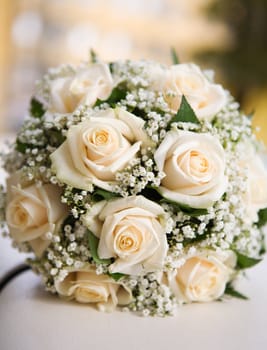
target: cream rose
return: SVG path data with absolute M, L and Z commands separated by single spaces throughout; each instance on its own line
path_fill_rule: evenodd
M 246 191 L 243 197 L 245 207 L 247 213 L 245 219 L 249 221 L 250 223 L 258 221 L 258 211 L 267 207 L 267 171 L 261 158 L 254 148 L 248 146 L 245 150 L 246 154 L 245 160 L 241 162 L 241 166 L 247 169 L 248 172 L 247 185 Z
M 50 112 L 63 113 L 72 113 L 79 105 L 84 104 L 91 106 L 95 103 L 97 99 L 104 100 L 108 98 L 112 91 L 113 87 L 113 80 L 111 74 L 107 65 L 102 63 L 96 63 L 90 65 L 87 67 L 80 68 L 76 73 L 71 76 L 57 78 L 51 81 L 50 86 Z
M 101 259 L 112 258 L 116 260 L 109 266 L 109 270 L 112 274 L 117 272 L 134 275 L 138 275 L 162 269 L 168 247 L 164 228 L 161 222 L 164 212 L 161 206 L 149 200 L 142 196 L 131 196 L 131 197 L 113 200 L 108 202 L 104 201 L 99 203 L 92 207 L 84 217 L 83 222 L 99 239 L 98 254 Z
M 95 271 L 91 266 L 87 269 L 75 270 L 70 270 L 63 281 L 55 280 L 55 286 L 56 290 L 59 295 L 68 299 L 74 299 L 81 303 L 90 303 L 95 304 L 102 311 L 110 312 L 114 310 L 117 305 L 126 305 L 130 303 L 132 299 L 132 296 L 130 290 L 120 283 L 115 281 L 110 277 L 106 275 L 97 275 Z
M 214 136 L 207 134 L 202 134 L 178 130 L 172 130 L 167 133 L 165 138 L 154 154 L 154 158 L 159 170 L 164 172 L 165 176 L 162 181 L 159 190 L 163 197 L 178 203 L 189 206 L 193 208 L 208 208 L 216 201 L 220 199 L 227 187 L 227 179 L 224 174 L 225 170 L 225 158 L 224 151 L 220 143 Z
M 110 109 L 101 112 L 97 112 L 87 120 L 77 125 L 71 127 L 68 131 L 66 141 L 51 155 L 52 167 L 55 172 L 58 179 L 64 183 L 80 189 L 90 190 L 93 184 L 101 188 L 112 191 L 112 186 L 115 182 L 115 176 L 116 172 L 124 168 L 130 160 L 132 160 L 140 149 L 142 143 L 144 144 L 149 140 L 143 129 L 144 125 L 144 120 L 122 109 Z
M 20 242 L 28 242 L 37 256 L 41 256 L 50 243 L 46 236 L 47 233 L 53 233 L 56 231 L 57 227 L 68 214 L 68 208 L 60 202 L 61 191 L 58 187 L 48 184 L 41 186 L 31 185 L 24 187 L 17 183 L 15 187 L 13 184 L 13 179 L 11 178 L 8 182 L 8 201 L 6 209 L 6 220 L 9 228 L 10 234 L 15 241 Z
M 225 290 L 226 285 L 231 279 L 236 262 L 236 255 L 231 251 L 220 252 L 220 254 L 210 250 L 199 252 L 199 253 L 186 259 L 184 264 L 174 272 L 168 274 L 168 279 L 169 285 L 176 297 L 179 303 L 200 302 L 208 302 L 217 299 L 223 295 Z
M 197 65 L 193 64 L 179 64 L 171 66 L 165 84 L 163 91 L 164 91 L 165 98 L 171 109 L 176 112 L 179 108 L 181 101 L 182 95 L 184 95 L 196 114 L 198 118 L 210 121 L 226 104 L 227 100 L 227 96 L 225 91 L 222 86 L 211 82 L 203 73 Z

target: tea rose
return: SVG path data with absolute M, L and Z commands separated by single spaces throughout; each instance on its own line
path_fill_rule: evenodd
M 164 172 L 165 176 L 162 181 L 159 190 L 163 197 L 175 202 L 194 208 L 208 208 L 216 201 L 220 199 L 227 187 L 227 179 L 224 174 L 225 170 L 225 158 L 224 151 L 220 143 L 214 136 L 207 134 L 202 134 L 178 130 L 172 130 L 167 133 L 165 138 L 154 154 L 154 158 L 159 170 Z
M 115 180 L 116 172 L 122 169 L 134 158 L 140 149 L 142 144 L 148 143 L 148 138 L 143 129 L 145 121 L 140 118 L 122 109 L 117 108 L 116 110 L 110 109 L 95 113 L 86 120 L 75 126 L 71 126 L 68 131 L 66 141 L 51 155 L 52 167 L 58 179 L 64 183 L 77 188 L 87 190 L 91 190 L 93 184 L 101 188 L 112 191 Z
M 225 91 L 220 84 L 215 84 L 208 79 L 197 65 L 193 64 L 178 64 L 170 67 L 169 73 L 164 88 L 165 98 L 171 109 L 176 112 L 179 108 L 181 101 L 182 95 L 184 95 L 196 114 L 198 118 L 210 121 L 226 104 L 227 100 L 227 96 Z
M 107 64 L 100 63 L 96 63 L 80 69 L 72 76 L 56 78 L 50 82 L 50 111 L 58 113 L 72 113 L 79 105 L 84 104 L 91 106 L 98 100 L 96 99 L 104 100 L 108 98 L 112 91 L 113 87 L 113 80 Z
M 245 160 L 241 163 L 242 167 L 247 168 L 247 186 L 246 191 L 243 197 L 244 204 L 246 208 L 246 215 L 245 220 L 251 222 L 249 223 L 258 221 L 258 211 L 267 207 L 267 171 L 262 160 L 260 156 L 254 149 L 247 147 L 246 150 L 246 156 Z
M 105 201 L 98 203 L 89 210 L 83 219 L 84 224 L 99 238 L 98 254 L 101 259 L 112 258 L 116 260 L 109 266 L 109 270 L 112 274 L 117 272 L 134 275 L 138 275 L 162 269 L 168 247 L 164 227 L 161 221 L 164 215 L 162 207 L 154 202 L 149 200 L 142 196 L 130 196 L 132 197 L 118 199 L 107 202 Z
M 6 220 L 9 228 L 10 234 L 15 241 L 20 242 L 28 242 L 31 247 L 39 258 L 50 243 L 46 236 L 47 233 L 54 233 L 57 229 L 57 227 L 68 214 L 68 208 L 60 202 L 61 191 L 58 187 L 48 184 L 40 186 L 35 185 L 35 184 L 24 187 L 17 183 L 15 187 L 12 183 L 13 179 L 11 178 L 8 183 L 8 201 L 6 209 Z
M 231 251 L 220 252 L 220 254 L 210 250 L 199 252 L 199 253 L 186 259 L 184 264 L 174 272 L 168 274 L 168 279 L 169 285 L 176 297 L 179 303 L 200 302 L 208 302 L 217 299 L 223 295 L 225 290 L 226 285 L 231 279 L 236 262 L 236 255 Z
M 115 281 L 110 277 L 102 274 L 98 275 L 92 267 L 87 268 L 89 269 L 74 270 L 70 270 L 63 281 L 57 280 L 55 282 L 55 286 L 56 290 L 59 295 L 68 299 L 74 299 L 81 303 L 90 303 L 95 304 L 102 311 L 110 312 L 114 310 L 117 305 L 126 305 L 130 303 L 132 299 L 131 291 L 126 288 L 123 284 Z

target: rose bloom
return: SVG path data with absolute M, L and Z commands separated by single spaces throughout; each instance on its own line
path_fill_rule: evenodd
M 112 186 L 115 182 L 115 178 L 116 172 L 124 168 L 128 162 L 132 160 L 140 149 L 142 142 L 144 144 L 149 140 L 143 129 L 144 124 L 144 120 L 122 109 L 116 108 L 94 113 L 93 116 L 77 125 L 71 126 L 68 131 L 66 141 L 51 155 L 52 167 L 55 172 L 57 177 L 61 182 L 80 189 L 91 190 L 93 184 L 101 188 L 112 191 Z
M 241 162 L 241 167 L 246 168 L 248 172 L 247 185 L 246 191 L 242 198 L 244 202 L 246 209 L 246 213 L 245 220 L 249 222 L 249 223 L 258 221 L 258 211 L 267 207 L 267 171 L 265 167 L 262 159 L 255 149 L 250 145 L 246 145 L 245 150 L 245 158 Z
M 227 96 L 225 91 L 220 84 L 215 84 L 208 79 L 197 65 L 193 64 L 178 64 L 170 67 L 169 73 L 166 78 L 165 85 L 163 89 L 166 101 L 171 109 L 175 112 L 177 112 L 180 106 L 182 95 L 184 95 L 196 114 L 198 118 L 210 121 L 227 103 Z
M 132 299 L 132 293 L 124 285 L 103 274 L 97 275 L 95 271 L 91 266 L 87 269 L 75 270 L 70 270 L 63 281 L 55 280 L 55 286 L 56 290 L 59 295 L 68 299 L 74 299 L 81 303 L 88 303 L 95 304 L 102 311 L 110 312 L 114 310 L 117 305 L 126 305 L 130 303 Z
M 164 212 L 161 206 L 149 200 L 142 196 L 132 196 L 127 198 L 122 198 L 114 200 L 108 202 L 104 201 L 98 203 L 90 209 L 83 218 L 84 225 L 99 238 L 98 254 L 101 259 L 110 258 L 116 259 L 109 267 L 110 273 L 123 273 L 133 275 L 138 275 L 162 269 L 168 247 L 164 228 L 161 222 Z
M 227 179 L 224 174 L 225 170 L 225 157 L 223 148 L 217 139 L 213 135 L 196 133 L 179 130 L 172 130 L 167 133 L 165 138 L 154 154 L 154 158 L 159 170 L 164 172 L 165 176 L 162 181 L 159 190 L 163 197 L 175 202 L 194 208 L 208 208 L 216 201 L 220 199 L 227 187 Z
M 207 250 L 196 253 L 198 254 L 186 258 L 185 262 L 182 266 L 172 273 L 168 273 L 168 281 L 171 289 L 175 295 L 179 303 L 202 302 L 208 302 L 220 298 L 224 293 L 226 285 L 230 280 L 233 274 L 234 268 L 236 264 L 236 255 L 231 251 L 226 251 L 219 254 L 214 251 Z
M 39 258 L 51 242 L 46 237 L 46 233 L 52 233 L 56 232 L 58 227 L 68 214 L 68 210 L 67 206 L 61 203 L 61 190 L 56 186 L 49 184 L 41 186 L 36 186 L 35 184 L 24 187 L 17 183 L 15 187 L 13 184 L 14 178 L 8 179 L 8 200 L 6 210 L 6 219 L 10 234 L 15 241 L 20 242 L 28 242 L 31 247 Z
M 72 113 L 79 105 L 84 104 L 91 106 L 98 100 L 96 99 L 104 100 L 108 98 L 112 91 L 113 87 L 113 82 L 111 74 L 107 65 L 102 63 L 95 63 L 79 69 L 78 71 L 71 76 L 56 78 L 50 82 L 50 112 L 61 113 Z

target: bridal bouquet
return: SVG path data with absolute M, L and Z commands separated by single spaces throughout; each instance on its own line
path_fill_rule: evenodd
M 65 65 L 50 70 L 37 85 L 36 92 L 30 101 L 29 114 L 10 149 L 2 156 L 4 167 L 9 175 L 5 187 L 1 191 L 1 204 L 2 230 L 12 238 L 15 248 L 31 253 L 27 261 L 35 272 L 41 275 L 47 290 L 69 300 L 96 305 L 101 310 L 110 311 L 119 306 L 124 310 L 136 311 L 146 315 L 172 315 L 179 304 L 217 300 L 229 295 L 247 298 L 235 289 L 235 280 L 248 268 L 259 262 L 264 251 L 264 226 L 267 221 L 267 172 L 260 157 L 261 147 L 252 134 L 251 119 L 239 110 L 239 106 L 227 90 L 213 81 L 213 72 L 202 70 L 192 62 L 167 66 L 153 62 L 128 60 L 104 63 L 92 55 L 92 59 L 77 66 Z

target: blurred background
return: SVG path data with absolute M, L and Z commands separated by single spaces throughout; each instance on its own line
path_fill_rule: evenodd
M 259 137 L 267 143 L 267 0 L 115 0 L 0 0 L 0 132 L 13 132 L 17 130 L 27 111 L 27 105 L 34 88 L 34 82 L 46 71 L 47 67 L 67 62 L 72 63 L 88 58 L 89 48 L 94 49 L 103 60 L 111 60 L 123 58 L 158 60 L 163 63 L 171 63 L 170 54 L 170 46 L 175 48 L 181 61 L 194 60 L 204 68 L 216 69 L 216 80 L 224 84 L 241 103 L 242 109 L 247 113 L 254 112 L 254 124 L 260 126 Z

